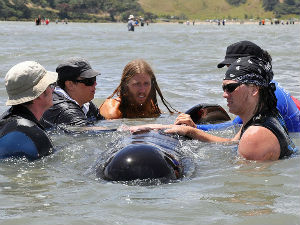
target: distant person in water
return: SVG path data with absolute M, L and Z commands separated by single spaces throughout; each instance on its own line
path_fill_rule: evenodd
M 144 26 L 144 18 L 140 17 L 140 20 L 141 26 Z
M 132 15 L 130 15 L 128 19 L 128 31 L 134 31 L 135 26 L 137 26 L 136 22 L 134 20 L 134 16 Z
M 35 24 L 37 25 L 41 25 L 41 16 L 39 14 L 38 18 L 35 19 Z
M 158 117 L 162 113 L 158 105 L 157 98 L 157 94 L 158 94 L 162 102 L 171 113 L 173 112 L 170 108 L 174 109 L 170 105 L 164 98 L 157 83 L 156 78 L 152 69 L 149 64 L 145 61 L 141 59 L 137 59 L 128 63 L 124 68 L 120 83 L 111 96 L 108 97 L 103 104 L 99 108 L 101 115 L 108 119 L 131 118 L 141 118 Z M 118 98 L 113 98 L 116 94 Z

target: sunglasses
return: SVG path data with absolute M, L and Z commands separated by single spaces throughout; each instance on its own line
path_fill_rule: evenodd
M 233 93 L 231 92 L 235 91 L 235 89 L 241 85 L 243 84 L 241 83 L 229 83 L 231 84 L 223 85 L 222 88 L 224 92 L 225 92 L 225 91 L 229 93 Z
M 74 82 L 78 83 L 82 83 L 86 86 L 93 86 L 96 81 L 96 77 L 91 77 L 93 78 L 88 78 L 81 80 L 75 80 Z
M 54 90 L 57 85 L 55 81 L 54 83 L 53 83 L 49 85 L 50 89 Z

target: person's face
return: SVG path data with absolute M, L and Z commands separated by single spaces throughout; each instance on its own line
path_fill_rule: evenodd
M 90 78 L 84 78 L 78 77 L 76 81 L 74 83 L 73 81 L 72 95 L 71 97 L 76 101 L 78 102 L 80 106 L 81 106 L 86 103 L 91 101 L 94 97 L 96 89 L 97 82 L 96 81 L 96 77 Z
M 43 108 L 44 108 L 45 111 L 50 108 L 53 104 L 53 96 L 52 96 L 54 89 L 55 85 L 54 84 L 50 84 L 44 92 L 44 93 L 39 96 L 39 105 Z
M 240 115 L 247 107 L 244 105 L 247 104 L 248 96 L 248 90 L 246 85 L 245 84 L 237 83 L 236 81 L 228 80 L 224 80 L 222 85 L 223 89 L 223 97 L 227 99 L 227 105 L 229 109 L 229 113 L 230 112 L 236 115 Z
M 149 95 L 151 88 L 151 79 L 149 75 L 144 73 L 142 74 L 137 74 L 132 77 L 129 81 L 127 85 L 128 86 L 128 90 L 132 100 L 136 103 L 141 104 L 145 103 Z

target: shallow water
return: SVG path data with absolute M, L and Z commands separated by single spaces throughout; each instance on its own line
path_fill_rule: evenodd
M 122 132 L 68 135 L 61 132 L 49 133 L 58 151 L 53 155 L 34 162 L 23 160 L 4 160 L 0 165 L 0 224 L 7 224 L 189 224 L 287 224 L 300 224 L 300 162 L 298 154 L 289 159 L 272 162 L 253 162 L 240 159 L 236 154 L 234 145 L 209 144 L 196 141 L 181 141 L 178 150 L 188 156 L 187 171 L 186 177 L 176 182 L 148 186 L 107 182 L 95 177 L 94 166 L 100 156 L 123 145 L 122 139 L 130 134 Z M 199 103 L 218 103 L 226 109 L 226 101 L 222 98 L 221 81 L 226 69 L 217 69 L 216 65 L 224 56 L 227 45 L 240 40 L 252 40 L 269 51 L 273 58 L 275 80 L 294 96 L 300 99 L 299 70 L 300 52 L 299 25 L 262 26 L 254 25 L 229 25 L 219 27 L 215 25 L 204 25 L 190 26 L 175 24 L 151 24 L 145 27 L 137 27 L 135 32 L 127 32 L 125 24 L 53 24 L 36 27 L 32 23 L 10 22 L 0 22 L 0 113 L 5 111 L 6 94 L 4 84 L 4 76 L 12 65 L 25 60 L 36 60 L 53 72 L 61 60 L 71 56 L 82 56 L 88 59 L 93 67 L 103 74 L 98 78 L 97 92 L 95 102 L 99 105 L 117 86 L 124 66 L 133 58 L 144 58 L 152 65 L 165 98 L 179 111 L 184 111 Z M 152 119 L 103 121 L 97 124 L 113 128 L 123 125 L 130 125 L 148 123 L 172 123 L 176 116 L 165 114 L 159 118 Z M 216 135 L 232 136 L 234 132 L 233 127 L 227 130 L 215 132 Z M 300 147 L 300 134 L 292 134 L 295 144 Z

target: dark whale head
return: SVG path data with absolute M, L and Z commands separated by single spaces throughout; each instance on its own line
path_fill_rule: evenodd
M 112 156 L 105 165 L 103 171 L 103 178 L 107 180 L 118 181 L 128 181 L 138 179 L 148 179 L 165 178 L 169 180 L 178 178 L 180 173 L 179 165 L 176 160 L 169 155 L 159 150 L 158 148 L 151 145 L 141 144 L 132 144 L 125 147 Z
M 197 124 L 206 123 L 218 123 L 231 120 L 230 116 L 227 113 L 220 105 L 214 104 L 199 104 L 195 106 L 186 111 L 185 113 L 190 115 L 193 122 Z

